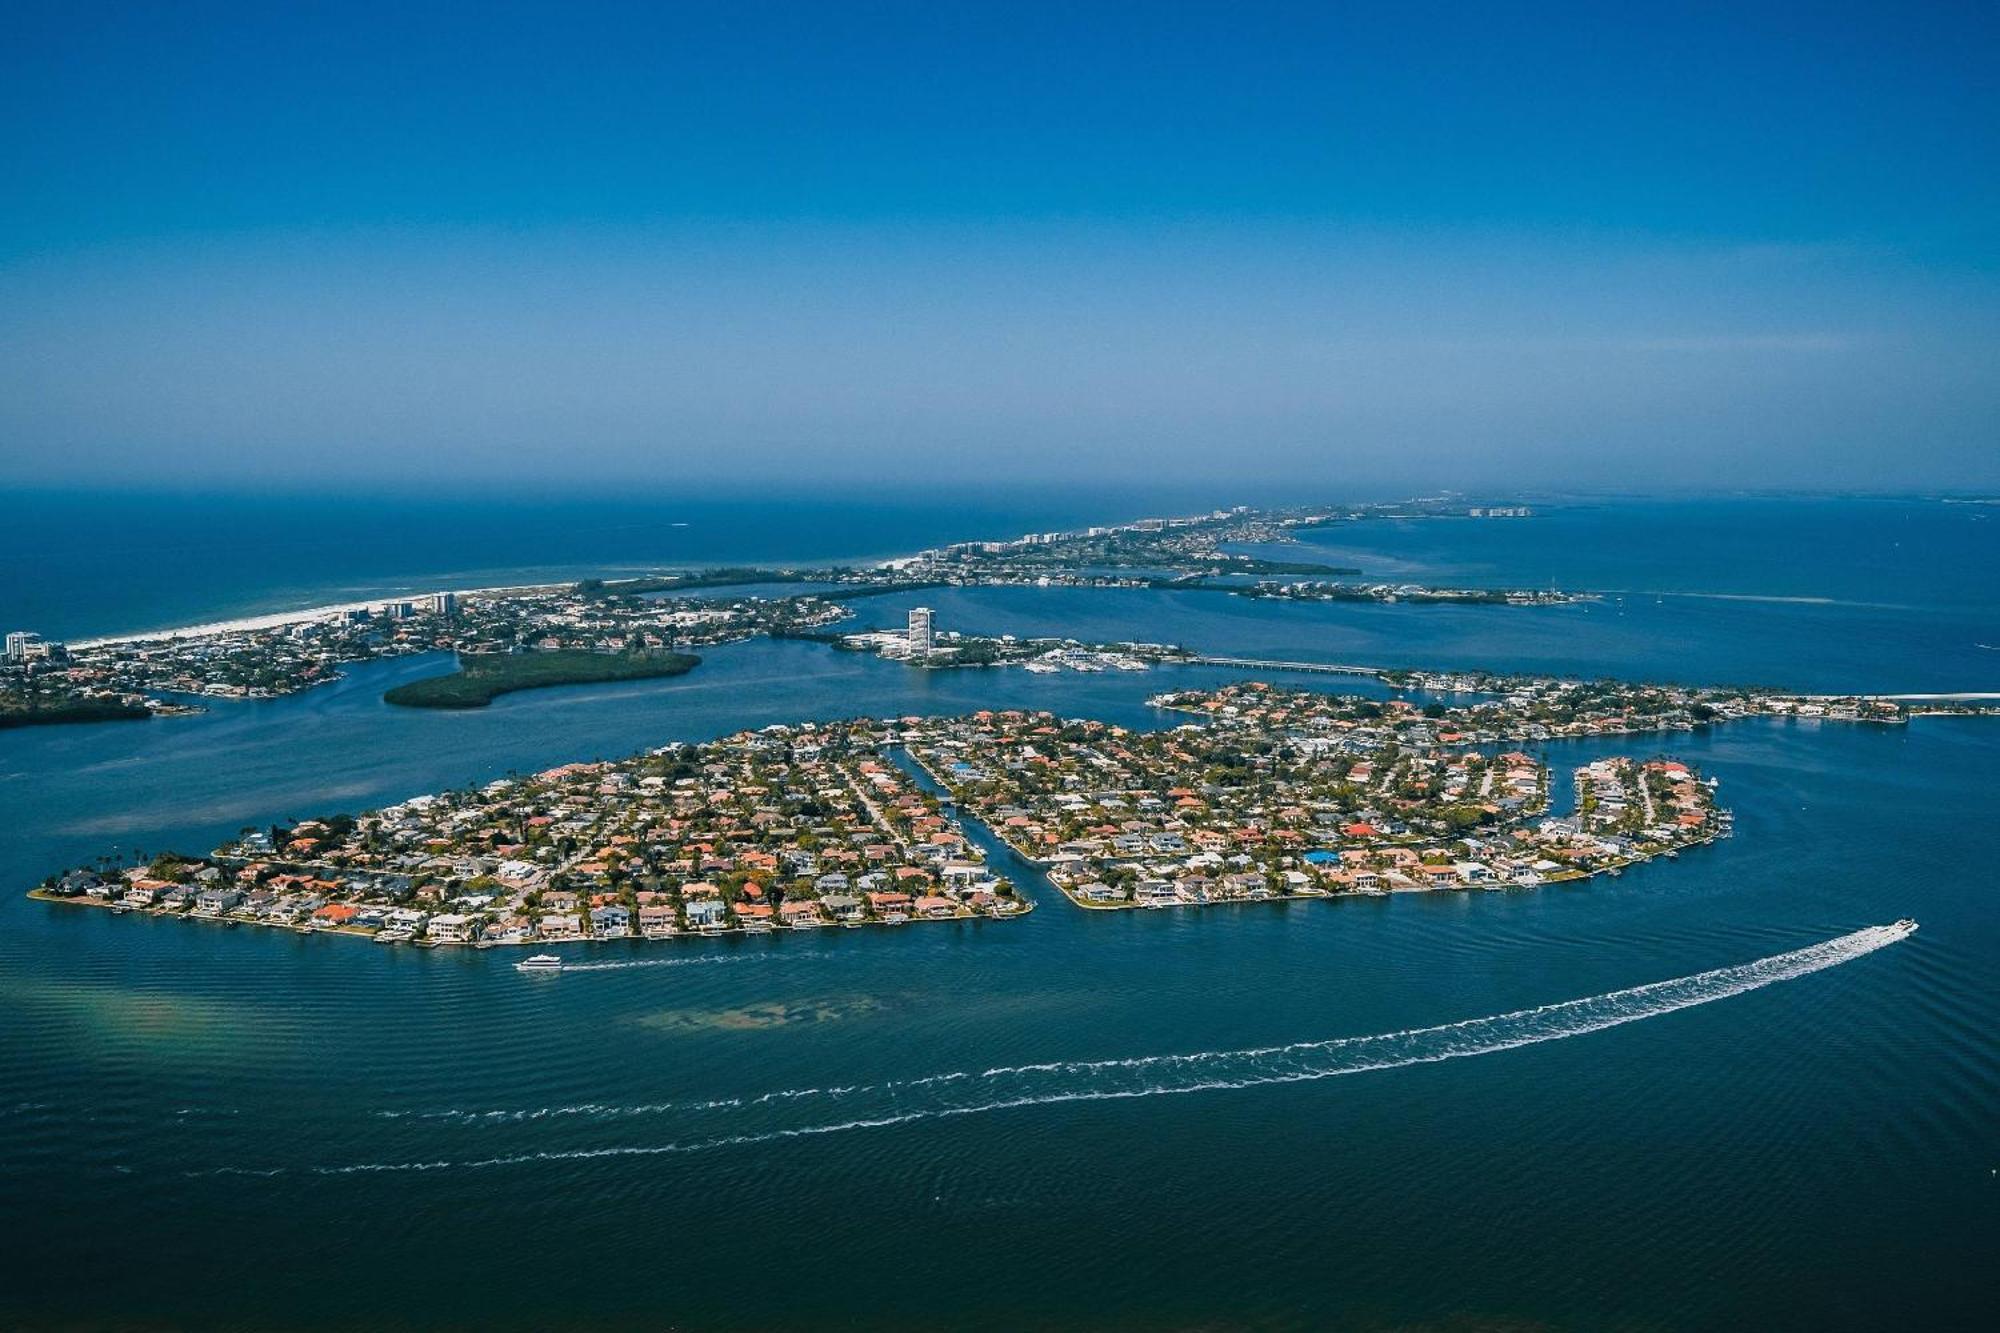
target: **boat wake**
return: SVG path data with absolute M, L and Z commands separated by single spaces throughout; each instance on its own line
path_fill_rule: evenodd
M 794 1090 L 741 1099 L 628 1106 L 589 1105 L 525 1111 L 417 1112 L 413 1118 L 452 1120 L 467 1124 L 564 1118 L 607 1120 L 763 1105 L 838 1105 L 846 1114 L 830 1121 L 763 1127 L 724 1136 L 693 1136 L 667 1143 L 570 1147 L 476 1158 L 366 1163 L 310 1168 L 314 1174 L 336 1175 L 490 1168 L 548 1162 L 681 1154 L 1034 1106 L 1182 1094 L 1309 1081 L 1489 1054 L 1574 1037 L 1717 1001 L 1848 963 L 1908 937 L 1918 926 L 1909 920 L 1864 929 L 1804 948 L 1743 964 L 1598 995 L 1436 1026 L 1379 1034 L 1235 1050 L 1006 1066 L 851 1087 Z
M 891 1085 L 799 1088 L 739 1096 L 636 1104 L 584 1103 L 523 1109 L 485 1109 L 377 1110 L 373 1114 L 378 1119 L 432 1121 L 469 1125 L 524 1122 L 570 1118 L 593 1120 L 623 1119 L 674 1113 L 745 1109 L 810 1098 L 835 1098 L 853 1093 L 872 1092 Z
M 560 970 L 563 975 L 578 973 L 625 970 L 645 968 L 666 968 L 759 962 L 768 962 L 780 955 L 774 954 L 759 954 L 703 955 L 695 957 L 621 960 L 574 963 L 565 963 Z

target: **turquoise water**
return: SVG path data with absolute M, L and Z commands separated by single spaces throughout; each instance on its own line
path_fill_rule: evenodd
M 1735 839 L 1580 888 L 1148 913 L 1082 913 L 1045 888 L 1025 921 L 575 950 L 601 969 L 523 979 L 502 953 L 429 953 L 28 903 L 18 889 L 106 846 L 201 847 L 248 822 L 370 804 L 518 769 L 796 717 L 1036 705 L 1143 726 L 1168 724 L 1143 704 L 1159 688 L 1239 678 L 1216 668 L 1133 674 L 924 673 L 803 643 L 721 649 L 676 681 L 516 695 L 464 716 L 388 710 L 379 693 L 428 663 L 373 663 L 326 690 L 175 721 L 0 734 L 0 1175 L 0 1324 L 293 1327 L 1123 1326 L 1974 1327 L 1994 1308 L 2000 1004 L 1991 969 L 2000 941 L 1983 849 L 2000 785 L 2000 725 L 1942 718 L 1894 730 L 1772 720 L 1688 736 L 1550 746 L 1552 762 L 1664 748 L 1720 775 Z M 1201 647 L 1520 665 L 1562 655 L 1644 675 L 1965 686 L 1994 635 L 1994 548 L 1956 528 L 1928 539 L 1986 569 L 1905 590 L 1909 611 L 1671 596 L 1625 613 L 1270 606 L 1211 596 L 987 590 L 931 596 L 945 625 L 994 631 L 1048 625 L 1085 637 L 1164 622 Z M 1753 990 L 1690 982 L 1696 1003 L 1595 1030 L 1566 1008 L 1433 1034 L 1423 1031 L 1770 959 L 1907 915 L 1924 923 L 1916 937 Z M 1831 596 L 1763 513 L 1764 555 L 1737 553 L 1707 581 L 1717 592 Z M 1371 558 L 1504 568 L 1491 525 L 1370 533 Z

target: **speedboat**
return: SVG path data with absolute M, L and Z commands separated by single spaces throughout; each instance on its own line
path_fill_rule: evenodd
M 538 954 L 515 964 L 516 969 L 525 972 L 553 972 L 562 970 L 563 962 L 559 956 L 550 954 Z
M 1907 934 L 1915 932 L 1918 928 L 1918 922 L 1911 918 L 1902 918 L 1893 923 L 1893 928 Z

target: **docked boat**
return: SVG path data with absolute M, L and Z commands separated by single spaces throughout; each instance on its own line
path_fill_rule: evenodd
M 537 954 L 515 964 L 516 970 L 527 972 L 556 972 L 562 970 L 563 962 L 559 956 L 550 954 Z

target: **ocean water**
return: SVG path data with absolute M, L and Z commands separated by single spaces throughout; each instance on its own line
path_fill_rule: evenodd
M 866 563 L 951 541 L 1013 537 L 1021 533 L 1204 509 L 1215 500 L 1171 491 L 1113 494 L 1016 492 L 979 488 L 943 497 L 875 490 L 815 491 L 727 498 L 680 494 L 496 497 L 414 491 L 386 498 L 315 495 L 0 493 L 0 625 L 35 629 L 53 638 L 81 638 L 211 621 L 415 591 L 616 576 L 711 564 Z
M 1893 729 L 1763 720 L 1694 734 L 1551 745 L 1557 765 L 1610 753 L 1675 753 L 1718 775 L 1738 829 L 1732 840 L 1576 888 L 1140 913 L 1085 913 L 1030 882 L 1041 906 L 1023 921 L 570 950 L 589 969 L 524 979 L 509 952 L 422 952 L 37 904 L 18 895 L 43 873 L 113 846 L 204 848 L 245 823 L 367 805 L 506 772 L 799 717 L 1038 706 L 1140 726 L 1173 724 L 1143 702 L 1160 688 L 1243 677 L 1214 667 L 1095 675 L 917 671 L 802 642 L 720 648 L 687 678 L 516 695 L 462 716 L 389 710 L 379 694 L 432 662 L 370 663 L 327 689 L 182 720 L 0 733 L 0 1325 L 265 1328 L 1042 1327 L 1984 1327 L 1996 1302 L 2000 925 L 1982 855 L 2000 786 L 2000 724 L 1936 718 Z M 1683 595 L 1552 610 L 1267 606 L 1219 596 L 991 590 L 930 595 L 947 627 L 1163 638 L 1290 657 L 1522 665 L 1563 658 L 1650 676 L 1971 688 L 1994 624 L 1994 548 L 1959 507 L 1933 507 L 1922 541 L 1986 568 L 1910 579 L 1895 613 L 1833 596 L 1841 569 L 1801 570 L 1794 538 L 1826 522 L 1813 505 L 1758 514 L 1728 559 L 1674 581 L 1524 524 L 1385 525 L 1341 532 L 1343 549 L 1440 570 L 1514 572 L 1566 552 L 1558 577 Z M 1923 929 L 1893 944 L 1859 932 L 1906 915 Z M 263 593 L 211 587 L 193 617 Z M 1687 593 L 1830 598 L 1753 604 Z M 1691 505 L 1690 530 L 1725 522 Z M 1672 505 L 1645 521 L 1672 535 Z

